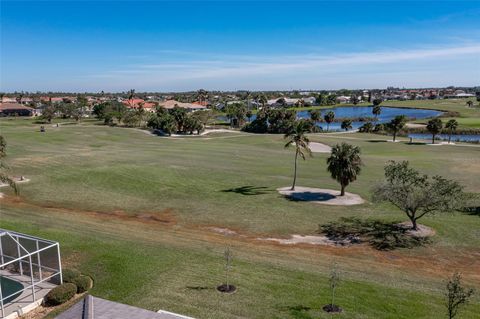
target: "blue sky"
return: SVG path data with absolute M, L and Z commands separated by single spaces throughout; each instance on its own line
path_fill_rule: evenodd
M 312 1 L 308 2 L 292 1 L 221 1 L 215 2 L 193 1 L 131 1 L 40 1 L 30 2 L 1 0 L 1 91 L 25 90 L 30 91 L 124 91 L 134 87 L 137 91 L 182 91 L 199 89 L 234 90 L 317 89 L 407 87 L 456 86 L 480 86 L 480 1 Z

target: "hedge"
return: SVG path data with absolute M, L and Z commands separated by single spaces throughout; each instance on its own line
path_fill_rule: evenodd
M 69 300 L 74 296 L 77 291 L 77 287 L 75 284 L 71 283 L 65 283 L 63 284 L 58 286 L 52 289 L 45 297 L 45 304 L 49 306 L 54 306 L 62 304 Z

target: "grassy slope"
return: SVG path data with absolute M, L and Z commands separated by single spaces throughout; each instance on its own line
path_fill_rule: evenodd
M 475 99 L 471 99 L 477 107 L 473 108 L 470 108 L 466 106 L 467 99 L 449 99 L 445 100 L 426 100 L 404 101 L 387 101 L 381 104 L 385 106 L 406 107 L 425 108 L 436 109 L 446 111 L 454 111 L 460 113 L 460 117 L 456 118 L 460 125 L 460 127 L 473 128 L 480 128 L 480 107 L 478 107 L 478 103 Z M 445 118 L 444 121 L 445 122 L 449 119 Z
M 134 130 L 91 126 L 47 127 L 47 134 L 40 134 L 26 121 L 1 121 L 2 131 L 9 144 L 9 162 L 13 172 L 32 178 L 31 183 L 22 185 L 22 195 L 31 203 L 79 210 L 104 211 L 122 210 L 130 214 L 149 212 L 154 214 L 171 208 L 178 223 L 173 230 L 119 220 L 100 220 L 74 212 L 61 213 L 47 208 L 25 207 L 3 204 L 1 226 L 44 236 L 61 241 L 64 257 L 69 264 L 76 264 L 96 277 L 96 295 L 152 309 L 164 308 L 202 317 L 230 317 L 229 313 L 242 317 L 303 317 L 287 307 L 301 305 L 317 308 L 326 301 L 326 270 L 334 257 L 343 265 L 346 281 L 338 301 L 348 309 L 345 318 L 429 318 L 434 318 L 441 309 L 439 279 L 396 267 L 393 260 L 385 268 L 377 262 L 389 255 L 383 253 L 370 256 L 358 252 L 348 256 L 326 257 L 321 249 L 280 249 L 232 241 L 237 255 L 234 278 L 242 287 L 234 296 L 220 296 L 210 289 L 200 290 L 186 289 L 187 285 L 212 287 L 221 280 L 221 253 L 223 245 L 231 239 L 196 237 L 195 233 L 182 232 L 182 227 L 204 225 L 226 226 L 255 234 L 272 234 L 311 233 L 322 223 L 344 216 L 372 216 L 388 219 L 404 219 L 400 213 L 388 207 L 369 204 L 349 208 L 327 207 L 286 201 L 278 196 L 274 188 L 290 184 L 292 151 L 284 150 L 281 136 L 234 136 L 222 134 L 216 138 L 186 139 L 162 139 Z M 371 184 L 381 178 L 383 165 L 389 159 L 409 159 L 413 165 L 429 173 L 437 173 L 460 180 L 471 191 L 478 191 L 478 172 L 480 168 L 480 149 L 472 147 L 433 147 L 367 141 L 380 137 L 356 134 L 345 136 L 313 136 L 313 140 L 333 144 L 345 138 L 362 147 L 365 166 L 361 178 L 348 189 L 368 198 Z M 459 260 L 448 261 L 452 255 L 458 258 L 478 253 L 480 220 L 478 216 L 456 215 L 441 215 L 422 221 L 436 229 L 438 234 L 432 246 L 396 252 L 392 259 L 430 257 L 449 268 Z M 319 154 L 300 165 L 299 185 L 337 188 L 325 171 L 325 154 Z M 257 195 L 245 195 L 225 190 L 250 185 L 254 187 L 266 187 Z M 480 306 L 476 302 L 465 317 L 471 319 Z

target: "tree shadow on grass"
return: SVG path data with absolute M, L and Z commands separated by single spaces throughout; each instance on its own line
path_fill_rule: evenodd
M 307 306 L 301 305 L 296 305 L 292 306 L 287 306 L 283 308 L 284 310 L 289 312 L 289 313 L 293 318 L 300 319 L 313 319 L 314 317 L 308 313 L 312 308 Z
M 323 234 L 333 241 L 343 242 L 347 241 L 353 244 L 366 242 L 375 249 L 388 251 L 400 248 L 413 248 L 427 244 L 431 241 L 426 237 L 417 237 L 408 233 L 408 228 L 396 222 L 386 222 L 378 220 L 368 219 L 363 220 L 355 217 L 349 218 L 342 218 L 338 221 L 320 225 L 318 232 Z
M 249 186 L 243 186 L 229 189 L 221 190 L 221 192 L 228 192 L 235 193 L 248 196 L 266 194 L 272 191 L 267 188 L 269 187 L 264 187 L 248 185 Z
M 467 214 L 469 215 L 478 216 L 480 217 L 480 206 L 473 206 L 469 207 L 465 207 L 462 211 Z
M 187 289 L 192 290 L 202 291 L 203 290 L 215 289 L 216 288 L 205 286 L 186 286 Z
M 336 196 L 327 193 L 317 192 L 300 192 L 296 193 L 293 193 L 288 195 L 284 195 L 282 196 L 291 201 L 327 201 L 331 199 L 336 198 Z

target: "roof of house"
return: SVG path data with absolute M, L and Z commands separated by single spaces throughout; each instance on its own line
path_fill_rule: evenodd
M 190 103 L 185 103 L 174 100 L 169 100 L 159 103 L 159 105 L 167 109 L 171 109 L 177 106 L 182 108 L 199 110 L 200 109 L 204 109 L 207 107 L 206 106 Z
M 56 319 L 133 319 L 131 318 L 140 319 L 194 319 L 192 318 L 168 312 L 155 312 L 115 302 L 87 295 L 86 297 L 55 318 Z
M 31 110 L 33 111 L 34 109 L 30 107 L 17 103 L 0 103 L 0 110 Z
M 146 102 L 142 99 L 128 99 L 123 101 L 124 104 L 130 106 L 137 106 L 141 103 L 142 103 Z

